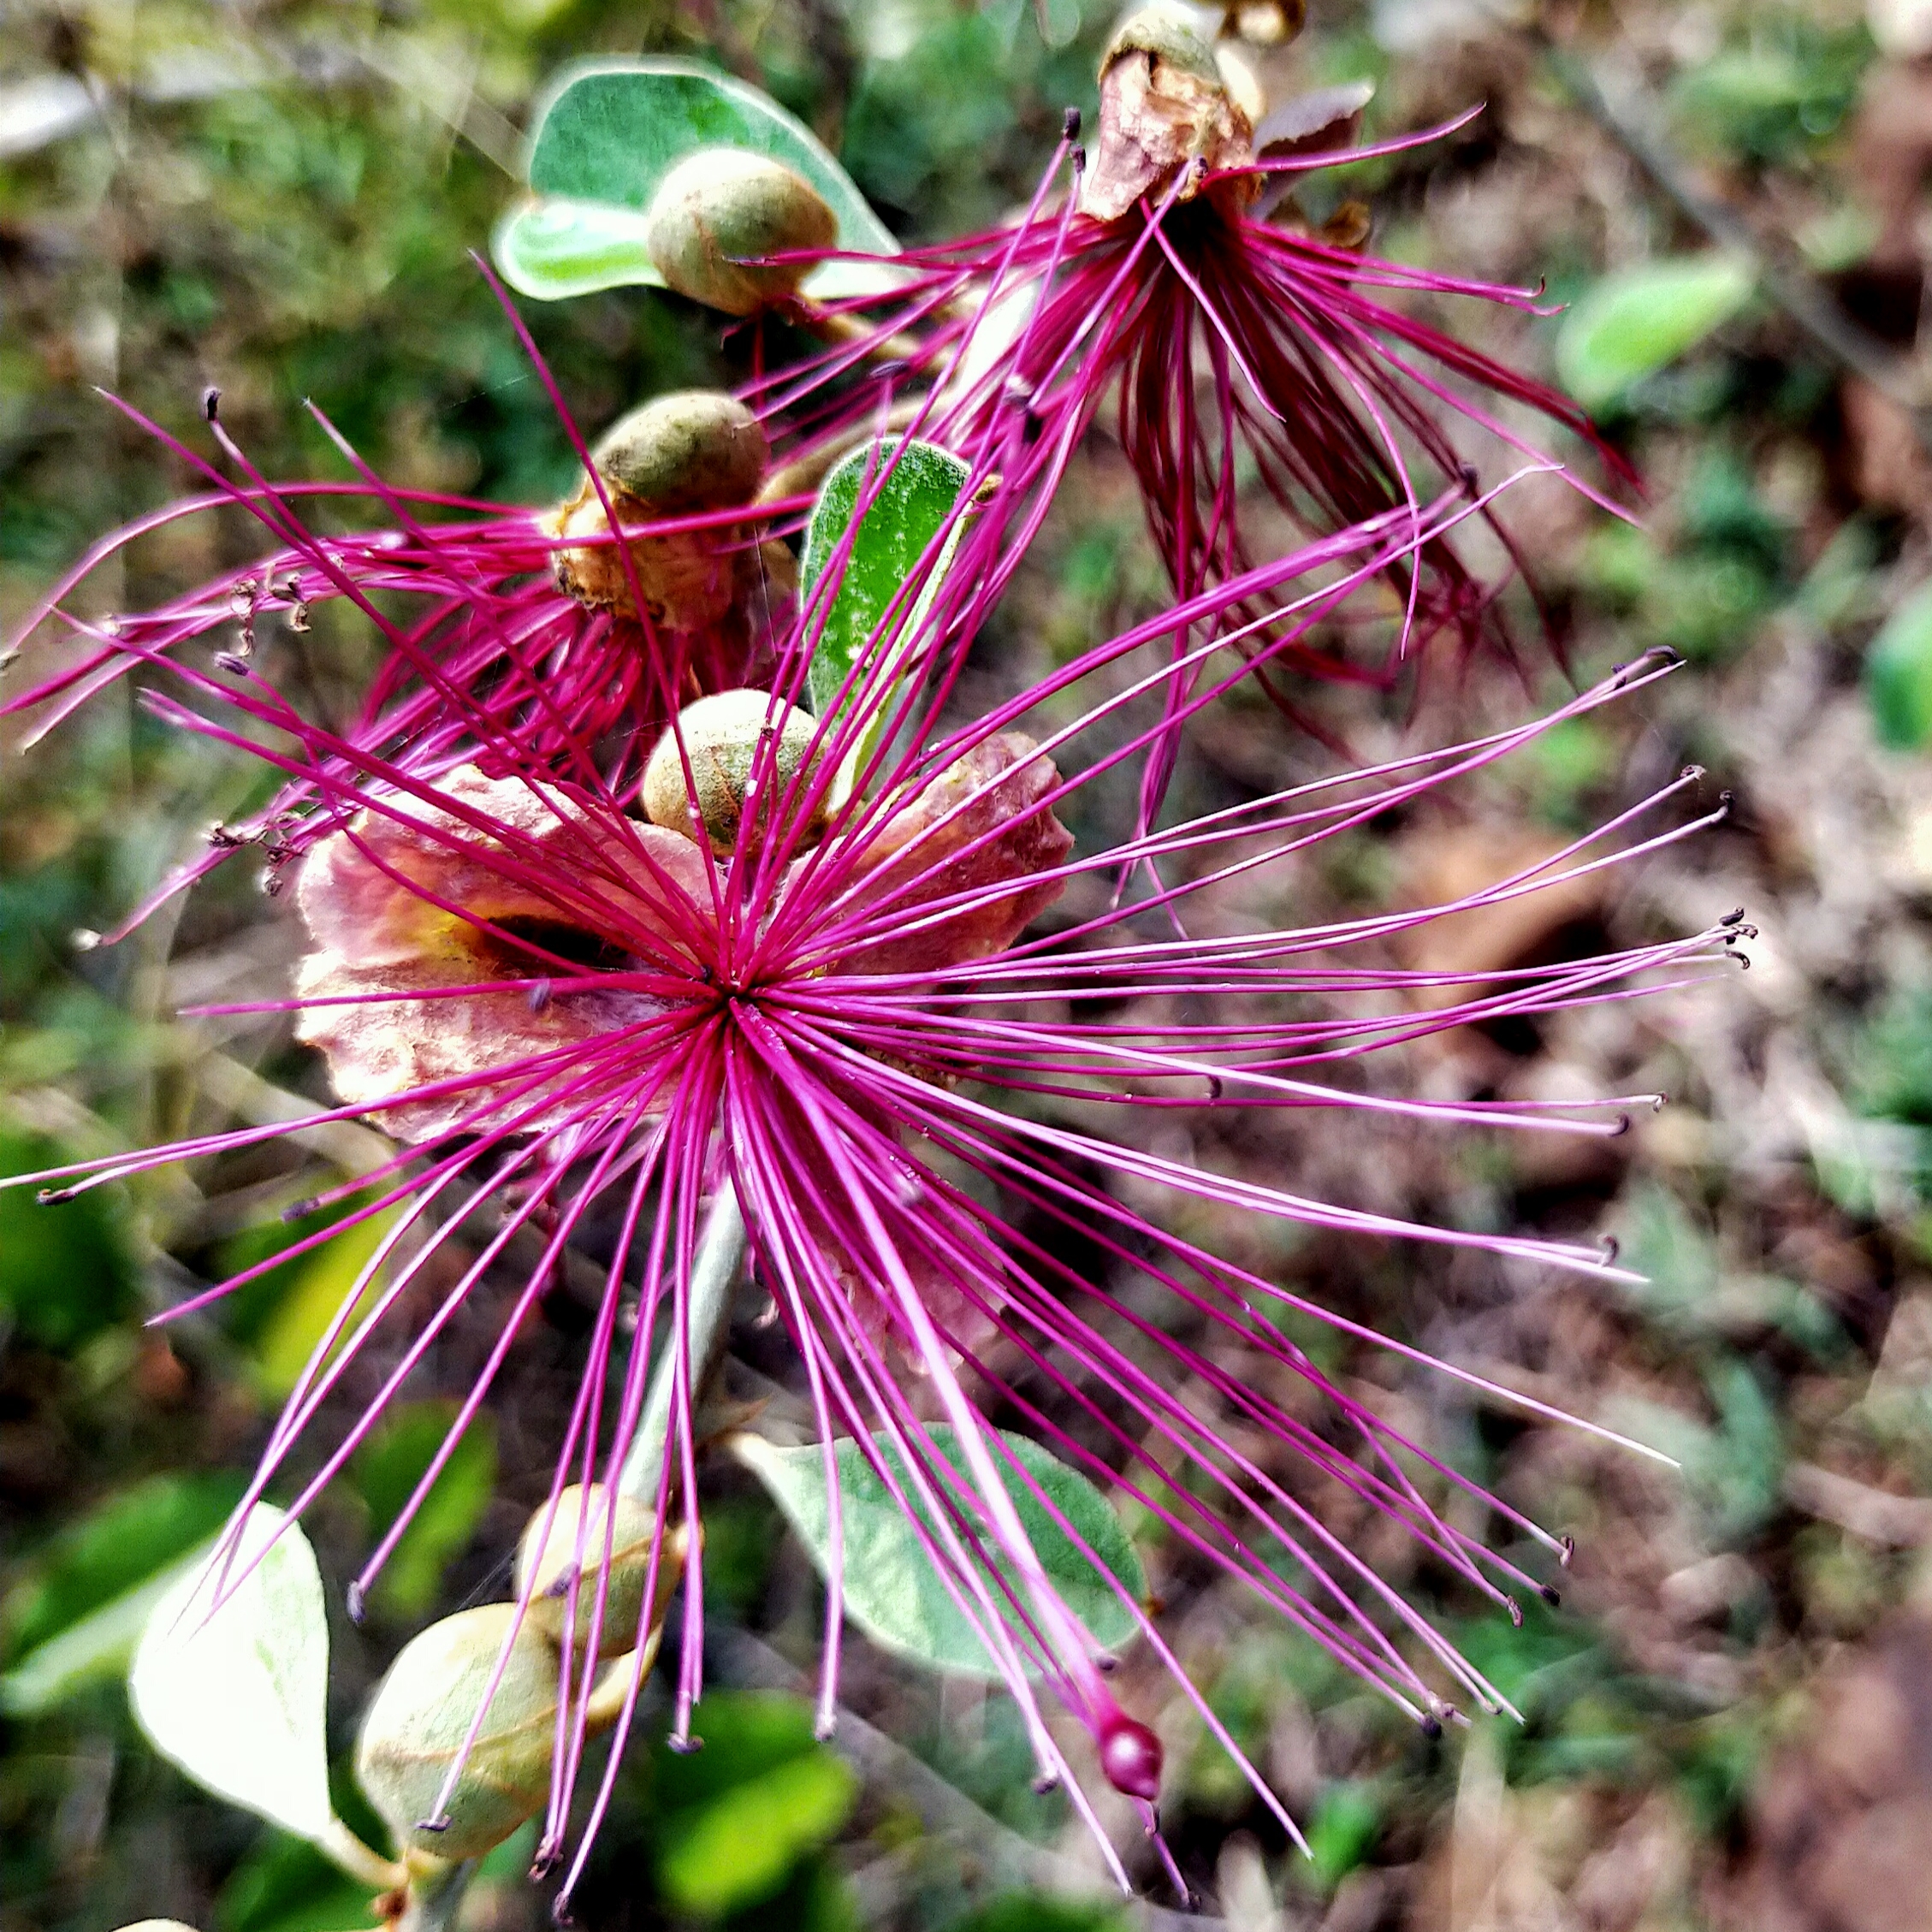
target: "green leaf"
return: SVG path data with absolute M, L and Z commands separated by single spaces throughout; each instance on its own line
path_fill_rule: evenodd
M 651 261 L 647 246 L 648 215 L 604 203 L 556 198 L 530 202 L 509 210 L 499 223 L 492 237 L 492 255 L 506 280 L 520 293 L 541 299 L 559 299 L 621 286 L 663 286 L 663 279 Z
M 215 1932 L 349 1932 L 380 1925 L 371 1887 L 343 1873 L 306 1840 L 275 1831 L 265 1832 L 222 1888 L 214 1912 Z
M 0 1189 L 0 1311 L 26 1342 L 60 1353 L 71 1352 L 131 1309 L 136 1297 L 134 1271 L 113 1203 L 104 1193 L 94 1190 L 68 1202 L 40 1203 L 30 1188 Z M 71 1158 L 58 1144 L 41 1135 L 0 1131 L 0 1176 L 39 1171 Z
M 525 172 L 537 203 L 512 213 L 499 227 L 492 245 L 498 267 L 513 287 L 534 298 L 553 299 L 617 286 L 663 284 L 642 244 L 643 217 L 664 176 L 684 157 L 703 148 L 729 146 L 767 157 L 803 177 L 838 218 L 837 246 L 871 255 L 897 254 L 898 245 L 836 159 L 806 127 L 760 91 L 692 61 L 663 57 L 579 65 L 566 72 L 536 115 Z M 806 282 L 807 292 L 827 298 L 877 284 L 878 271 L 863 264 L 826 264 Z
M 92 1686 L 123 1675 L 156 1605 L 204 1559 L 205 1548 L 106 1603 L 27 1654 L 24 1661 L 0 1678 L 0 1711 L 16 1718 L 44 1715 Z
M 1753 291 L 1754 277 L 1750 265 L 1730 255 L 1710 254 L 1653 260 L 1603 277 L 1579 299 L 1565 317 L 1556 345 L 1556 367 L 1565 388 L 1588 408 L 1600 408 L 1618 400 L 1634 383 L 1686 354 L 1743 307 Z
M 156 1748 L 202 1787 L 314 1843 L 337 1833 L 329 1786 L 325 1724 L 329 1642 L 322 1583 L 312 1550 L 301 1530 L 272 1506 L 258 1503 L 250 1513 L 234 1558 L 199 1564 L 163 1597 L 146 1623 L 128 1678 L 135 1717 Z M 228 1594 L 211 1609 L 226 1579 Z
M 907 1516 L 850 1439 L 839 1442 L 836 1451 L 842 1512 L 845 1599 L 847 1615 L 882 1647 L 933 1668 L 994 1679 L 999 1674 L 980 1639 L 951 1597 Z M 1067 1606 L 1103 1649 L 1123 1647 L 1137 1634 L 1138 1624 L 1111 1582 L 1060 1527 L 1013 1470 L 1002 1467 L 1005 1485 L 1040 1563 Z M 1133 1601 L 1144 1599 L 1147 1585 L 1138 1558 L 1117 1516 L 1093 1484 L 1026 1437 L 1002 1431 L 1001 1439 Z M 740 1436 L 733 1449 L 766 1486 L 823 1572 L 828 1562 L 829 1522 L 822 1452 L 817 1445 L 784 1449 L 757 1437 Z M 963 1474 L 964 1464 L 950 1427 L 933 1425 L 927 1431 L 934 1453 Z M 880 1439 L 878 1446 L 904 1487 L 910 1483 L 896 1450 Z M 1002 1565 L 1008 1583 L 1023 1604 L 1026 1591 Z
M 874 663 L 865 682 L 891 676 L 897 641 L 913 633 L 919 605 L 910 602 L 902 608 L 892 636 L 876 637 L 890 607 L 956 510 L 971 473 L 962 459 L 932 443 L 888 437 L 854 452 L 834 466 L 821 488 L 806 530 L 802 563 L 802 590 L 809 598 L 851 524 L 862 493 L 869 487 L 877 491 L 853 539 L 809 668 L 809 690 L 812 708 L 822 718 L 833 706 L 850 671 L 871 650 Z M 966 522 L 956 518 L 943 553 L 934 560 L 924 593 L 928 598 L 942 579 Z M 891 708 L 888 699 L 879 705 L 881 716 Z
M 98 1504 L 52 1541 L 0 1606 L 0 1623 L 10 1656 L 21 1658 L 146 1581 L 214 1537 L 240 1500 L 244 1483 L 236 1474 L 163 1475 L 147 1479 Z
M 347 1229 L 301 1259 L 288 1285 L 257 1340 L 257 1380 L 264 1394 L 277 1398 L 293 1391 L 316 1346 L 334 1322 L 362 1270 L 376 1253 L 394 1219 L 391 1212 L 371 1216 Z M 356 1313 L 339 1333 L 337 1349 L 355 1332 L 356 1324 L 382 1292 L 381 1271 L 361 1289 Z
M 715 1917 L 757 1903 L 779 1890 L 801 1857 L 832 1839 L 849 1817 L 856 1793 L 856 1780 L 847 1764 L 821 1749 L 779 1765 L 730 1791 L 703 1810 L 672 1819 L 659 1864 L 659 1882 L 668 1900 L 680 1911 Z
M 850 1772 L 814 1735 L 812 1708 L 805 1701 L 773 1692 L 709 1692 L 696 1709 L 696 1727 L 705 1747 L 695 1754 L 678 1753 L 661 1745 L 653 1752 L 651 1808 L 658 1823 L 659 1887 L 683 1911 L 712 1917 L 772 1899 L 796 1876 L 796 1868 L 839 1831 L 850 1811 L 854 1788 Z
M 374 1596 L 378 1605 L 405 1617 L 421 1618 L 436 1604 L 445 1568 L 467 1546 L 490 1501 L 497 1471 L 495 1427 L 491 1417 L 479 1413 L 465 1431 L 382 1570 Z M 386 1531 L 401 1511 L 442 1445 L 458 1412 L 455 1402 L 431 1400 L 392 1409 L 353 1459 L 348 1473 L 377 1531 Z
M 1893 750 L 1917 750 L 1932 741 L 1932 586 L 1924 587 L 1898 607 L 1876 635 L 1867 652 L 1864 670 L 1867 696 L 1880 742 Z

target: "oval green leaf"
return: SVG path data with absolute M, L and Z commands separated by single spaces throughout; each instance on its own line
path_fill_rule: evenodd
M 507 216 L 492 240 L 496 264 L 512 286 L 532 298 L 553 299 L 618 286 L 663 284 L 643 246 L 643 220 L 660 183 L 680 159 L 703 148 L 728 146 L 766 156 L 800 175 L 834 211 L 839 247 L 873 255 L 896 255 L 899 246 L 844 169 L 807 127 L 758 90 L 695 62 L 662 57 L 580 64 L 566 70 L 535 113 L 525 174 L 536 200 Z M 863 264 L 827 264 L 807 280 L 807 292 L 827 299 L 875 287 L 878 270 Z
M 991 1679 L 1002 1674 L 928 1558 L 914 1526 L 855 1443 L 846 1438 L 836 1449 L 844 1540 L 844 1599 L 848 1617 L 880 1646 L 930 1668 Z M 1067 1606 L 1103 1649 L 1124 1647 L 1137 1633 L 1138 1623 L 1114 1583 L 1135 1603 L 1147 1593 L 1144 1571 L 1119 1519 L 1096 1486 L 1030 1439 L 1002 1431 L 999 1437 L 1103 1566 L 1105 1574 L 1058 1523 L 1016 1471 L 1002 1467 L 1005 1485 L 1042 1567 Z M 818 1444 L 785 1449 L 756 1437 L 740 1436 L 734 1452 L 765 1485 L 823 1573 L 827 1569 L 830 1526 L 823 1454 Z M 932 1425 L 927 1431 L 934 1452 L 965 1477 L 965 1462 L 949 1426 Z M 896 1450 L 875 1437 L 880 1453 L 905 1485 L 906 1473 Z M 1002 1574 L 1024 1603 L 1025 1591 L 1002 1565 Z
M 809 688 L 812 708 L 822 717 L 834 702 L 849 674 L 880 631 L 889 609 L 957 506 L 972 472 L 962 459 L 933 443 L 889 437 L 876 441 L 844 458 L 827 476 L 807 526 L 802 562 L 802 587 L 809 598 L 850 526 L 862 490 L 874 485 L 876 492 L 854 538 L 809 668 Z M 937 587 L 950 556 L 937 558 L 928 584 Z M 875 645 L 882 659 L 890 655 L 893 638 L 879 636 Z M 904 607 L 897 632 L 908 631 L 916 608 Z M 949 553 L 965 519 L 958 519 Z
M 1865 659 L 1865 687 L 1880 743 L 1893 750 L 1917 750 L 1932 741 L 1932 585 L 1919 590 L 1895 609 L 1874 637 Z
M 511 210 L 499 223 L 492 239 L 492 255 L 506 280 L 521 293 L 542 299 L 560 299 L 622 286 L 663 286 L 663 279 L 651 261 L 647 244 L 648 215 L 640 211 L 602 203 L 556 198 L 530 202 Z
M 1751 297 L 1755 278 L 1749 264 L 1730 255 L 1711 254 L 1650 261 L 1607 276 L 1592 286 L 1566 314 L 1555 347 L 1557 371 L 1567 390 L 1588 408 L 1600 408 L 1619 399 L 1632 385 L 1686 354 L 1739 311 Z
M 231 1561 L 220 1546 L 163 1595 L 147 1621 L 128 1677 L 134 1716 L 156 1748 L 203 1787 L 302 1838 L 321 1843 L 337 1832 L 329 1787 L 325 1719 L 329 1642 L 322 1582 L 312 1548 L 281 1510 L 259 1503 L 251 1511 Z M 246 1576 L 213 1608 L 224 1582 L 252 1563 Z

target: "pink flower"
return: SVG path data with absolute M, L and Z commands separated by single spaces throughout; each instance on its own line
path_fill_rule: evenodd
M 1507 649 L 1494 587 L 1476 578 L 1448 536 L 1426 530 L 1426 503 L 1443 487 L 1473 486 L 1474 473 L 1437 412 L 1459 416 L 1546 469 L 1556 470 L 1498 415 L 1486 395 L 1535 410 L 1588 441 L 1615 479 L 1633 484 L 1632 472 L 1571 400 L 1385 301 L 1381 293 L 1458 296 L 1540 314 L 1536 292 L 1475 282 L 1362 254 L 1367 214 L 1354 203 L 1324 230 L 1313 230 L 1284 191 L 1303 172 L 1415 145 L 1431 136 L 1353 147 L 1365 93 L 1345 88 L 1288 101 L 1273 112 L 1189 30 L 1152 9 L 1122 27 L 1102 66 L 1099 140 L 1090 163 L 1069 133 L 1027 214 L 1012 225 L 895 257 L 904 278 L 892 293 L 828 305 L 845 338 L 803 366 L 776 371 L 743 392 L 764 415 L 780 453 L 799 463 L 888 419 L 971 456 L 1003 489 L 981 547 L 987 568 L 998 576 L 1000 527 L 1032 529 L 1086 430 L 1113 398 L 1119 442 L 1138 480 L 1149 525 L 1182 601 L 1242 576 L 1287 526 L 1314 539 L 1400 511 L 1411 514 L 1417 542 L 1387 564 L 1397 616 L 1388 649 L 1305 638 L 1257 663 L 1254 675 L 1283 714 L 1305 724 L 1296 679 L 1384 680 L 1435 633 Z M 1154 744 L 1142 793 L 1142 823 L 1153 823 L 1171 773 L 1177 738 L 1170 731 Z M 1262 536 L 1251 535 L 1254 482 L 1268 499 Z M 1071 187 L 1053 208 L 1047 190 L 1071 157 Z M 1518 564 L 1506 526 L 1484 514 Z M 1224 622 L 1253 613 L 1230 603 Z
M 305 721 L 256 680 L 187 673 L 199 690 L 295 735 L 303 756 L 262 751 L 313 788 L 294 903 L 311 944 L 288 1009 L 326 1059 L 345 1115 L 374 1118 L 402 1142 L 348 1220 L 395 1217 L 291 1399 L 251 1493 L 257 1495 L 373 1335 L 394 1360 L 371 1418 L 519 1234 L 540 1251 L 449 1440 L 483 1402 L 519 1325 L 594 1211 L 621 1230 L 554 1482 L 619 1482 L 640 1431 L 654 1337 L 684 1336 L 713 1229 L 742 1215 L 750 1270 L 793 1339 L 821 1443 L 852 1442 L 892 1494 L 1022 1709 L 1040 1765 L 1093 1819 L 1042 1706 L 1050 1695 L 1086 1728 L 1099 1772 L 1154 1816 L 1160 1745 L 1114 1692 L 1092 1639 L 1041 1567 L 1005 1485 L 1054 1505 L 985 1420 L 989 1409 L 1021 1416 L 1043 1444 L 1149 1510 L 1176 1548 L 1230 1575 L 1425 1726 L 1501 1694 L 1242 1443 L 1258 1431 L 1349 1490 L 1491 1599 L 1542 1587 L 1430 1499 L 1471 1485 L 1325 1377 L 1266 1314 L 1289 1308 L 1360 1336 L 1354 1324 L 1187 1234 L 1188 1202 L 1275 1221 L 1446 1244 L 1622 1278 L 1592 1247 L 1414 1225 L 1194 1165 L 1144 1129 L 1184 1110 L 1364 1108 L 1396 1125 L 1614 1134 L 1633 1096 L 1564 1114 L 1494 1103 L 1411 1102 L 1327 1078 L 1335 1064 L 1466 1022 L 1627 996 L 1722 958 L 1733 930 L 1508 975 L 1448 1005 L 1434 979 L 1389 968 L 1380 945 L 1438 915 L 1507 901 L 1686 835 L 1686 824 L 1614 852 L 1597 836 L 1464 901 L 1309 930 L 1240 928 L 1185 938 L 1164 916 L 1504 756 L 1542 726 L 1277 792 L 1212 817 L 1081 851 L 1060 823 L 1068 803 L 1145 742 L 1117 728 L 1132 691 L 1048 728 L 1043 705 L 1159 633 L 1142 626 L 971 723 L 872 759 L 840 797 L 882 696 L 839 707 L 789 776 L 777 762 L 786 705 L 773 694 L 728 851 L 634 818 L 607 791 L 465 765 L 425 777 L 357 749 Z M 683 1345 L 651 1505 L 660 1541 L 701 1519 L 694 1370 Z M 1136 1279 L 1303 1386 L 1360 1449 L 1147 1318 Z M 702 1547 L 689 1537 L 673 1735 L 684 1737 L 702 1684 Z M 566 1681 L 544 1846 L 561 1847 L 592 1687 Z M 227 1133 L 64 1171 L 70 1188 L 273 1138 L 284 1126 Z M 421 1316 L 431 1261 L 473 1209 L 495 1196 L 502 1224 Z M 1141 1603 L 1123 1605 L 1214 1734 L 1236 1750 Z M 839 1673 L 841 1582 L 834 1560 L 827 1596 L 822 1714 L 831 1722 Z M 1576 716 L 1660 674 L 1647 662 L 1566 706 Z M 1123 906 L 1101 885 L 1134 870 L 1173 880 Z M 353 1450 L 332 1443 L 295 1508 L 317 1496 Z M 956 1429 L 963 1467 L 938 1455 L 926 1431 L 935 1413 Z M 886 726 L 925 714 L 926 687 L 907 679 Z M 645 1591 L 636 1639 L 661 1623 L 668 1580 Z M 1055 1252 L 1055 1230 L 1105 1261 L 1088 1274 Z M 1477 1500 L 1559 1553 L 1562 1544 L 1479 1490 Z M 797 655 L 780 657 L 778 690 L 803 688 Z M 243 743 L 241 733 L 176 707 L 179 720 Z M 1060 902 L 1059 929 L 1028 937 L 1028 922 Z M 617 1314 L 634 1285 L 639 1321 L 626 1338 Z M 590 1817 L 601 1817 L 619 1759 L 614 1751 Z M 1385 558 L 1364 540 L 1357 578 Z M 1268 596 L 1253 572 L 1234 594 Z

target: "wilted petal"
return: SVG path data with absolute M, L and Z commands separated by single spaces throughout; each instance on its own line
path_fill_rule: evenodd
M 633 990 L 584 988 L 534 1000 L 524 985 L 484 990 L 500 981 L 540 981 L 546 965 L 528 946 L 560 955 L 585 972 L 626 968 L 677 951 L 679 912 L 705 903 L 701 857 L 690 842 L 652 827 L 623 824 L 550 788 L 493 778 L 466 766 L 445 784 L 448 809 L 402 797 L 370 809 L 309 850 L 299 877 L 298 905 L 317 946 L 299 968 L 296 993 L 305 1005 L 297 1036 L 324 1052 L 340 1099 L 363 1105 L 594 1040 L 661 1011 L 659 1001 Z M 379 1110 L 374 1117 L 397 1138 L 413 1141 L 489 1121 L 489 1091 L 473 1089 Z M 454 998 L 427 997 L 458 987 L 478 989 Z
M 979 901 L 893 939 L 860 947 L 839 959 L 839 972 L 872 975 L 940 972 L 999 952 L 1011 945 L 1028 923 L 1061 895 L 1062 880 L 1038 876 L 1058 867 L 1072 849 L 1072 837 L 1043 800 L 1060 785 L 1057 768 L 1023 733 L 1002 732 L 979 744 L 885 822 L 864 856 L 866 899 L 890 904 L 894 924 L 916 922 L 921 909 L 963 893 L 985 893 Z

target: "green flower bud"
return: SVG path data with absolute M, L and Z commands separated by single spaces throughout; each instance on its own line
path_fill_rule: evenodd
M 649 206 L 646 240 L 652 262 L 672 289 L 728 314 L 744 317 L 795 295 L 807 270 L 805 264 L 747 265 L 772 254 L 830 246 L 839 227 L 833 210 L 802 177 L 775 161 L 735 148 L 716 148 L 690 155 L 665 175 Z
M 684 759 L 688 758 L 699 818 L 714 850 L 723 856 L 733 850 L 744 809 L 746 789 L 761 739 L 770 730 L 777 734 L 776 755 L 767 757 L 762 778 L 767 814 L 804 766 L 818 721 L 803 711 L 774 701 L 767 692 L 741 688 L 700 699 L 680 712 L 677 731 L 666 731 L 647 762 L 643 785 L 643 809 L 653 823 L 695 839 L 691 793 L 687 785 Z M 822 805 L 805 830 L 809 837 L 818 830 Z
M 519 1597 L 529 1592 L 528 1618 L 554 1644 L 563 1640 L 570 1577 L 582 1524 L 584 1554 L 572 1639 L 580 1648 L 588 1639 L 600 1588 L 604 1593 L 597 1656 L 607 1660 L 634 1647 L 649 1567 L 655 1518 L 649 1508 L 631 1498 L 619 1495 L 613 1508 L 602 1484 L 566 1488 L 553 1514 L 546 1508 L 533 1513 L 519 1548 L 514 1585 Z M 675 1530 L 666 1540 L 659 1566 L 655 1597 L 660 1612 L 677 1584 L 683 1566 L 683 1533 Z M 603 1580 L 607 1535 L 610 1541 L 607 1585 Z
M 722 392 L 692 390 L 663 394 L 629 412 L 607 430 L 591 452 L 594 465 L 613 494 L 626 495 L 661 517 L 749 504 L 759 490 L 769 455 L 768 443 L 756 418 L 741 401 Z
M 360 1785 L 387 1822 L 398 1846 L 453 1861 L 477 1857 L 502 1841 L 541 1808 L 548 1796 L 559 1680 L 558 1655 L 549 1640 L 526 1619 L 518 1631 L 503 1674 L 449 1803 L 447 1830 L 423 1831 L 485 1694 L 516 1610 L 511 1603 L 471 1608 L 430 1626 L 404 1648 L 377 1688 L 358 1740 L 355 1770 Z
M 780 543 L 747 544 L 741 530 L 702 529 L 637 538 L 624 546 L 587 540 L 607 536 L 612 523 L 589 478 L 546 519 L 550 535 L 585 542 L 556 553 L 558 586 L 590 607 L 631 611 L 632 576 L 653 624 L 687 631 L 727 630 L 770 584 L 788 588 L 794 574 L 791 553 Z M 590 456 L 620 526 L 752 503 L 758 494 L 770 453 L 761 425 L 745 406 L 721 392 L 687 391 L 662 395 L 626 413 L 599 441 Z

